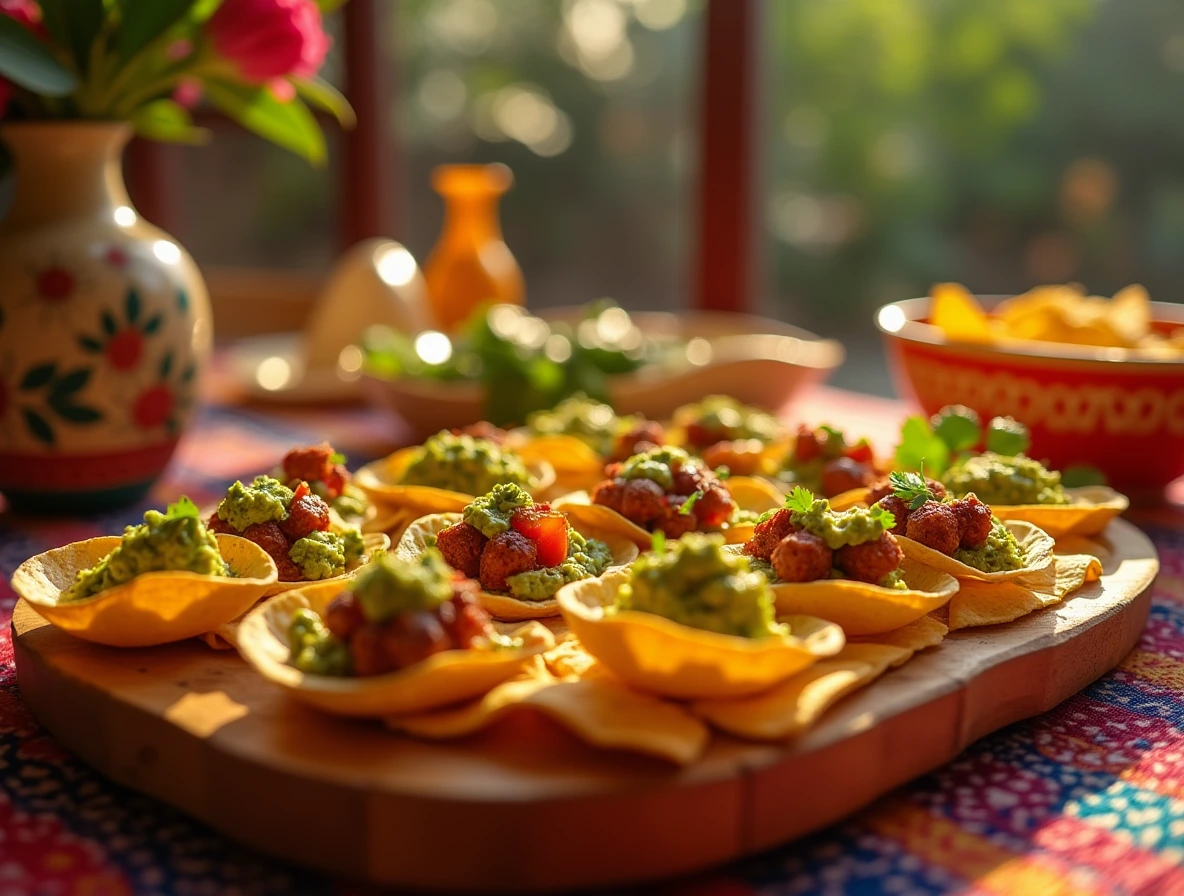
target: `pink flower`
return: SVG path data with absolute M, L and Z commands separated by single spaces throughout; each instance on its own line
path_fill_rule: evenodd
M 235 64 L 240 76 L 249 83 L 264 84 L 285 77 L 312 77 L 320 67 L 330 46 L 330 40 L 323 30 L 321 14 L 313 0 L 225 0 L 208 22 L 209 35 L 217 53 Z
M 181 77 L 173 91 L 172 100 L 187 110 L 195 107 L 201 98 L 203 90 L 202 83 L 195 78 L 187 77 Z

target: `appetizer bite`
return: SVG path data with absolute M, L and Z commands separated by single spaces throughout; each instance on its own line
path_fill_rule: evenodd
M 958 589 L 956 578 L 906 557 L 892 532 L 896 525 L 893 513 L 879 505 L 834 512 L 825 499 L 816 498 L 807 490 L 798 486 L 786 500 L 786 508 L 766 513 L 741 551 L 750 558 L 752 567 L 764 573 L 772 583 L 778 612 L 819 616 L 837 623 L 850 635 L 878 634 L 907 625 L 945 604 Z
M 122 537 L 101 537 L 79 542 L 33 557 L 18 568 L 12 579 L 13 589 L 48 621 L 80 638 L 114 646 L 145 646 L 185 639 L 216 629 L 249 609 L 277 580 L 277 566 L 264 550 L 248 540 L 212 532 L 201 520 L 197 506 L 184 496 L 164 513 L 148 509 L 141 524 L 127 527 Z
M 209 519 L 209 527 L 216 532 L 240 536 L 253 542 L 270 555 L 278 570 L 279 582 L 289 587 L 294 583 L 323 580 L 342 576 L 355 570 L 366 561 L 371 553 L 389 546 L 388 536 L 377 534 L 363 536 L 357 527 L 342 526 L 335 531 L 331 525 L 329 505 L 312 491 L 307 482 L 300 481 L 294 489 L 269 476 L 257 476 L 248 486 L 236 480 Z
M 271 472 L 271 477 L 282 482 L 295 491 L 303 481 L 307 484 L 312 493 L 328 505 L 332 523 L 338 528 L 353 526 L 369 531 L 378 512 L 363 491 L 354 484 L 352 475 L 345 466 L 346 458 L 326 441 L 318 445 L 294 448 L 285 455 L 280 465 Z
M 727 466 L 733 474 L 750 475 L 758 472 L 768 457 L 779 452 L 786 435 L 784 428 L 774 415 L 760 409 L 742 404 L 729 396 L 713 395 L 697 403 L 682 406 L 674 411 L 671 442 L 687 448 L 700 456 L 712 468 Z
M 636 558 L 639 549 L 628 537 L 588 527 L 586 536 L 573 526 L 566 514 L 545 503 L 536 503 L 524 489 L 512 484 L 502 484 L 468 504 L 460 514 L 433 514 L 412 522 L 396 547 L 396 555 L 410 560 L 436 548 L 451 568 L 480 583 L 482 604 L 500 619 L 542 618 L 559 612 L 553 597 L 560 587 L 571 582 L 602 575 L 608 568 L 625 564 Z
M 512 635 L 499 634 L 477 599 L 478 585 L 450 569 L 433 549 L 410 561 L 384 553 L 348 584 L 323 583 L 283 594 L 261 604 L 244 620 L 238 638 L 240 651 L 256 670 L 298 698 L 333 713 L 355 716 L 377 716 L 421 711 L 476 697 L 518 672 L 526 658 L 553 645 L 553 640 L 542 626 L 532 626 Z
M 748 558 L 725 550 L 722 537 L 692 534 L 674 543 L 655 535 L 654 551 L 638 558 L 629 569 L 615 570 L 601 579 L 576 582 L 561 589 L 557 597 L 566 622 L 588 652 L 625 682 L 652 693 L 684 699 L 738 697 L 763 691 L 842 648 L 845 639 L 839 626 L 808 617 L 774 618 L 774 598 L 766 577 L 750 568 Z
M 955 500 L 935 483 L 916 473 L 890 473 L 887 483 L 873 487 L 868 496 L 873 505 L 889 512 L 894 520 L 893 531 L 906 554 L 957 576 L 995 580 L 1013 578 L 1046 568 L 1053 560 L 1053 538 L 1029 523 L 1014 521 L 1005 524 L 994 516 L 990 506 L 971 493 Z
M 870 485 L 878 476 L 872 447 L 866 438 L 850 445 L 841 431 L 827 425 L 812 428 L 802 425 L 798 430 L 792 447 L 775 476 L 778 481 L 789 486 L 801 486 L 816 494 L 829 498 L 850 490 Z

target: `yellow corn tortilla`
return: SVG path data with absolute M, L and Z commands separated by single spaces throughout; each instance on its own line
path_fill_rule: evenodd
M 897 536 L 897 541 L 907 557 L 947 573 L 961 580 L 971 579 L 992 582 L 998 582 L 1021 578 L 1047 568 L 1052 564 L 1054 555 L 1054 539 L 1043 530 L 1029 523 L 1016 521 L 1002 523 L 1014 536 L 1026 559 L 1025 565 L 1018 569 L 993 572 L 983 572 L 925 545 L 903 536 Z
M 463 737 L 490 726 L 511 712 L 529 710 L 542 713 L 591 745 L 602 749 L 627 750 L 653 756 L 681 765 L 689 764 L 701 754 L 709 739 L 708 728 L 680 705 L 635 691 L 610 676 L 600 675 L 584 679 L 556 677 L 535 657 L 525 673 L 496 687 L 473 703 L 432 713 L 388 717 L 384 723 L 394 730 L 422 738 L 436 740 Z
M 443 512 L 458 512 L 474 500 L 474 496 L 449 490 L 425 486 L 401 484 L 401 478 L 414 459 L 420 446 L 412 446 L 395 452 L 387 457 L 361 467 L 354 475 L 354 483 L 365 492 L 372 502 L 380 502 L 388 508 L 413 508 L 421 514 Z M 535 460 L 526 462 L 527 469 L 535 481 L 528 490 L 532 495 L 541 496 L 554 485 L 555 471 L 548 462 Z
M 557 474 L 570 473 L 585 473 L 602 474 L 606 460 L 586 443 L 575 436 L 565 434 L 547 435 L 534 435 L 516 430 L 511 434 L 517 437 L 508 442 L 525 462 L 546 463 L 553 467 Z
M 489 613 L 498 619 L 511 621 L 535 619 L 559 615 L 558 605 L 554 597 L 541 600 L 525 600 L 508 595 L 481 590 L 480 595 L 481 603 Z M 416 559 L 428 548 L 428 540 L 442 530 L 462 521 L 462 513 L 443 513 L 420 517 L 409 525 L 395 549 L 396 556 L 402 559 Z M 613 558 L 612 568 L 629 564 L 638 556 L 639 550 L 633 541 L 614 532 L 600 530 L 569 519 L 573 528 L 586 537 L 598 539 L 608 544 Z
M 293 612 L 304 607 L 323 615 L 329 603 L 342 592 L 340 584 L 322 583 L 282 594 L 265 601 L 247 615 L 236 634 L 239 652 L 262 676 L 285 689 L 292 697 L 327 712 L 343 716 L 374 717 L 422 712 L 476 698 L 502 682 L 518 674 L 528 658 L 554 645 L 554 639 L 546 629 L 531 622 L 514 633 L 525 641 L 521 648 L 490 650 L 447 650 L 399 671 L 368 677 L 346 677 L 307 675 L 289 664 L 288 630 Z
M 99 537 L 77 542 L 40 554 L 24 562 L 13 575 L 11 587 L 50 623 L 84 640 L 116 647 L 141 647 L 179 641 L 211 631 L 245 613 L 276 583 L 276 565 L 262 548 L 239 536 L 216 534 L 219 551 L 234 573 L 234 577 L 208 576 L 186 571 L 149 572 L 83 600 L 60 602 L 61 594 L 73 584 L 79 571 L 93 567 L 121 544 L 118 536 Z
M 948 608 L 948 626 L 950 630 L 1007 623 L 1040 609 L 1060 603 L 1065 597 L 1079 589 L 1085 582 L 1097 580 L 1102 574 L 1102 564 L 1096 557 L 1083 554 L 1057 555 L 1053 565 L 1029 577 L 1002 582 L 963 581 L 960 591 L 951 601 Z
M 911 654 L 940 644 L 948 632 L 948 626 L 932 616 L 924 616 L 912 623 L 894 630 L 873 635 L 852 637 L 848 639 L 848 646 L 856 644 L 874 644 L 902 648 Z
M 620 586 L 629 579 L 629 569 L 611 571 L 600 578 L 572 583 L 561 588 L 556 597 L 568 626 L 587 652 L 627 683 L 651 693 L 683 699 L 726 698 L 744 696 L 764 690 L 813 664 L 821 657 L 836 654 L 845 642 L 839 626 L 811 617 L 789 617 L 790 636 L 753 639 L 698 630 L 652 614 L 632 611 L 605 613 L 605 609 L 613 605 Z
M 918 560 L 906 558 L 902 563 L 903 577 L 910 590 L 898 590 L 845 579 L 827 579 L 803 583 L 776 583 L 771 586 L 776 599 L 777 613 L 815 616 L 838 624 L 848 636 L 873 635 L 894 630 L 914 622 L 946 604 L 959 590 L 959 581 L 947 572 L 932 567 Z
M 371 533 L 363 536 L 365 551 L 360 560 L 348 567 L 344 573 L 340 575 L 315 581 L 315 584 L 343 583 L 354 577 L 358 570 L 370 561 L 375 554 L 389 549 L 391 544 L 390 538 L 386 534 L 376 533 Z M 307 580 L 291 581 L 292 582 L 278 581 L 272 583 L 262 597 L 269 597 L 289 591 L 307 586 L 314 583 Z

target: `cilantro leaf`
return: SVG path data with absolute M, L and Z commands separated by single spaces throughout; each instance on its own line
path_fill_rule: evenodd
M 815 501 L 813 493 L 807 489 L 801 486 L 796 486 L 790 495 L 785 498 L 785 506 L 792 511 L 797 511 L 803 513 L 810 513 L 813 508 Z
M 947 446 L 951 452 L 958 452 L 977 446 L 982 436 L 982 428 L 979 416 L 973 409 L 960 405 L 953 405 L 942 408 L 931 420 L 934 432 Z
M 177 501 L 168 505 L 165 517 L 167 519 L 178 519 L 189 517 L 197 519 L 200 515 L 197 505 L 190 499 L 186 496 L 181 496 Z
M 730 478 L 731 474 L 730 466 L 725 465 L 721 465 L 714 470 L 716 476 L 721 480 L 726 480 Z
M 919 416 L 913 416 L 908 418 L 902 426 L 900 443 L 895 450 L 895 466 L 904 470 L 920 470 L 924 465 L 939 475 L 948 467 L 951 453 L 949 447 L 944 440 L 935 434 L 928 420 Z
M 886 531 L 893 529 L 896 524 L 895 515 L 890 511 L 877 503 L 872 505 L 869 509 L 872 520 L 878 522 L 882 527 Z
M 652 533 L 651 540 L 651 549 L 655 554 L 660 556 L 665 554 L 666 550 L 666 538 L 665 534 L 662 530 L 658 530 Z
M 346 455 L 340 452 L 334 452 L 329 459 L 332 464 L 343 464 L 347 463 L 347 459 Z
M 1009 457 L 1025 453 L 1030 445 L 1029 429 L 1023 424 L 1010 417 L 994 417 L 988 425 L 986 440 L 986 450 Z
M 703 491 L 698 489 L 689 495 L 680 507 L 678 513 L 681 515 L 689 515 L 697 502 L 703 495 Z
M 918 509 L 929 501 L 937 499 L 929 487 L 923 474 L 910 471 L 898 471 L 890 474 L 889 481 L 895 496 L 906 502 L 909 506 L 910 511 Z
M 827 456 L 834 457 L 840 456 L 845 452 L 846 442 L 843 432 L 827 424 L 821 424 L 816 430 L 826 434 L 825 444 Z

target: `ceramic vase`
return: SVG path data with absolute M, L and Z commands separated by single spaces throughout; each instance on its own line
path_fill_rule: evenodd
M 76 513 L 123 505 L 140 499 L 165 468 L 194 412 L 199 378 L 208 358 L 213 333 L 206 286 L 191 258 L 169 235 L 141 219 L 129 202 L 121 171 L 121 155 L 131 131 L 122 123 L 54 122 L 11 124 L 0 128 L 0 136 L 13 157 L 15 184 L 11 207 L 0 222 L 0 489 L 13 507 L 27 512 Z
M 522 272 L 502 236 L 498 211 L 499 199 L 513 183 L 512 173 L 505 165 L 450 165 L 437 167 L 433 173 L 432 186 L 445 200 L 445 215 L 442 231 L 425 265 L 424 271 L 433 318 L 437 327 L 446 332 L 456 331 L 478 308 L 491 303 L 524 304 L 525 293 Z

